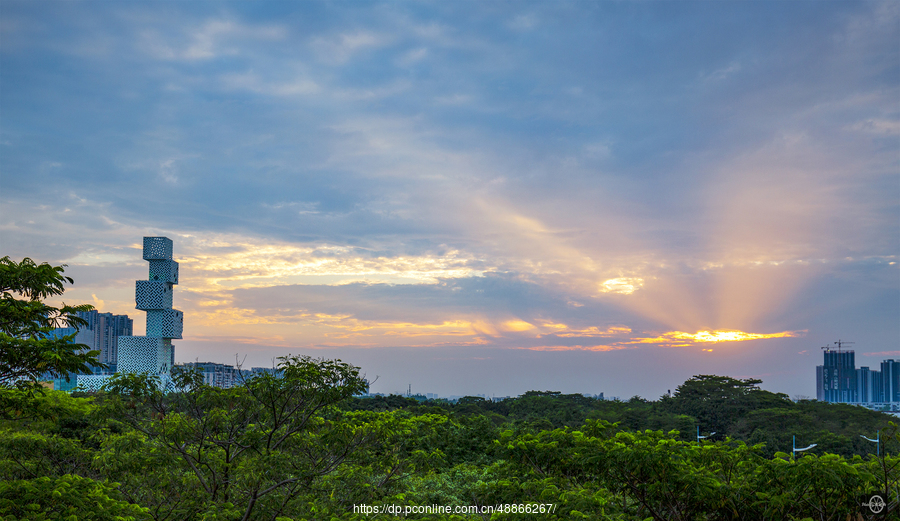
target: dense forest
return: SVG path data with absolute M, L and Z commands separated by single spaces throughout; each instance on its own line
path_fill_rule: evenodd
M 1 520 L 156 520 L 266 520 L 461 519 L 734 520 L 790 519 L 835 520 L 897 519 L 900 478 L 900 432 L 891 415 L 854 406 L 800 401 L 762 390 L 757 380 L 698 375 L 658 400 L 606 401 L 548 391 L 533 391 L 499 402 L 469 396 L 453 403 L 398 396 L 360 397 L 367 385 L 358 368 L 338 360 L 282 357 L 279 375 L 264 374 L 227 389 L 205 386 L 198 372 L 178 371 L 166 378 L 145 374 L 116 374 L 99 393 L 67 393 L 45 389 L 40 379 L 88 372 L 98 353 L 72 343 L 74 336 L 54 338 L 46 334 L 61 322 L 77 325 L 76 307 L 53 308 L 42 300 L 63 292 L 62 268 L 2 258 L 0 262 L 0 510 Z M 810 451 L 793 452 L 795 437 L 799 446 L 815 445 Z
M 606 401 L 554 392 L 531 392 L 499 403 L 469 396 L 454 403 L 400 397 L 354 397 L 365 385 L 356 368 L 339 361 L 297 357 L 282 359 L 282 377 L 262 375 L 229 390 L 205 386 L 192 372 L 174 375 L 180 392 L 164 392 L 155 376 L 118 374 L 103 392 L 88 395 L 36 389 L 3 388 L 0 433 L 0 517 L 4 519 L 292 520 L 307 519 L 554 519 L 685 520 L 832 519 L 891 519 L 895 515 L 900 459 L 900 437 L 890 415 L 851 406 L 805 401 L 796 403 L 758 388 L 757 381 L 698 375 L 661 400 Z M 875 493 L 888 502 L 877 516 L 864 504 Z M 817 447 L 792 457 L 792 437 Z M 466 508 L 438 514 L 412 508 L 439 505 Z M 715 435 L 697 442 L 697 426 Z M 861 434 L 881 441 L 879 446 L 862 438 Z

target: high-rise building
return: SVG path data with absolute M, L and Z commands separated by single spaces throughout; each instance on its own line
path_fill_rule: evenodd
M 873 385 L 872 384 L 873 392 L 870 402 L 873 403 L 881 403 L 885 402 L 884 396 L 883 377 L 883 373 L 879 371 L 871 371 L 870 373 Z
M 118 336 L 132 335 L 133 327 L 133 320 L 126 315 L 117 315 L 110 313 L 101 313 L 95 310 L 85 312 L 77 312 L 76 316 L 84 320 L 87 324 L 78 329 L 72 327 L 58 328 L 52 331 L 49 336 L 54 337 L 60 337 L 75 334 L 74 343 L 86 345 L 89 350 L 96 350 L 100 352 L 97 360 L 106 367 L 92 367 L 93 374 L 97 375 L 115 373 L 117 366 Z M 76 379 L 52 378 L 55 389 L 70 391 L 76 387 Z
M 816 399 L 819 401 L 825 401 L 824 380 L 824 366 L 819 364 L 816 368 Z
M 888 359 L 881 362 L 881 371 L 883 395 L 882 402 L 900 402 L 900 360 Z
M 219 363 L 209 362 L 189 362 L 178 366 L 190 370 L 196 371 L 202 376 L 204 385 L 222 388 L 230 388 L 238 384 L 242 381 L 242 371 L 234 366 Z M 243 371 L 247 378 L 249 378 L 250 371 Z
M 80 329 L 76 335 L 75 342 L 87 345 L 94 350 L 99 350 L 100 354 L 98 358 L 101 363 L 109 366 L 114 373 L 118 357 L 118 337 L 123 336 L 131 336 L 133 332 L 133 320 L 126 315 L 115 315 L 111 313 L 101 313 L 96 310 L 85 312 L 78 312 L 78 316 L 87 322 L 87 326 Z
M 226 364 L 211 362 L 186 362 L 177 365 L 175 370 L 194 371 L 200 374 L 204 385 L 222 388 L 229 388 L 240 385 L 247 381 L 259 376 L 268 375 L 278 378 L 282 377 L 283 373 L 280 369 L 274 368 L 254 367 L 250 369 L 246 369 Z
M 824 365 L 816 366 L 816 380 L 817 400 L 822 401 L 844 403 L 877 404 L 900 404 L 900 360 L 889 359 L 882 362 L 880 366 L 881 371 L 872 370 L 868 367 L 855 368 L 855 354 L 853 350 L 841 350 L 839 341 L 838 349 L 834 350 L 827 349 L 824 353 Z
M 862 403 L 867 403 L 874 402 L 875 389 L 874 388 L 874 373 L 877 372 L 870 371 L 869 367 L 863 366 L 856 370 L 857 376 L 857 402 Z
M 824 354 L 824 364 L 821 368 L 821 379 L 819 379 L 819 371 L 817 367 L 817 383 L 821 384 L 817 390 L 817 396 L 824 401 L 840 403 L 852 403 L 858 401 L 857 374 L 855 363 L 855 352 L 851 350 L 826 350 Z
M 122 373 L 147 373 L 159 376 L 165 386 L 170 383 L 170 371 L 174 364 L 174 348 L 171 340 L 182 338 L 183 322 L 183 312 L 173 308 L 173 286 L 178 284 L 179 266 L 173 259 L 173 242 L 165 237 L 143 237 L 143 259 L 149 262 L 149 279 L 136 281 L 136 308 L 145 311 L 147 315 L 145 336 L 122 335 L 117 337 L 116 370 Z M 107 377 L 99 375 L 88 375 L 77 378 L 79 387 L 88 390 L 98 390 L 106 381 Z
M 138 373 L 167 374 L 174 365 L 174 350 L 171 339 L 182 339 L 183 313 L 173 308 L 173 286 L 178 284 L 178 263 L 173 260 L 173 242 L 165 237 L 143 237 L 143 259 L 149 261 L 149 273 L 148 280 L 136 280 L 136 308 L 147 312 L 146 336 L 123 336 L 119 338 L 118 371 L 126 373 Z

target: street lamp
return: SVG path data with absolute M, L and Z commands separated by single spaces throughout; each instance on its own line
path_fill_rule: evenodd
M 880 456 L 880 431 L 878 431 L 877 436 L 875 440 L 869 438 L 863 435 L 859 436 L 868 441 L 876 443 L 876 456 Z
M 792 459 L 795 458 L 796 452 L 800 452 L 808 450 L 813 448 L 817 446 L 817 444 L 812 444 L 804 448 L 796 448 L 796 437 L 794 434 L 793 439 L 793 444 Z
M 700 429 L 698 424 L 697 429 L 697 441 L 699 445 L 701 439 L 705 439 L 712 436 L 716 434 L 716 432 L 715 431 L 706 436 L 701 436 L 700 433 Z

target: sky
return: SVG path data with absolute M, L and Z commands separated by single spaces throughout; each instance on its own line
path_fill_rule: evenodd
M 761 379 L 763 389 L 815 398 L 815 366 L 822 363 L 821 347 L 848 340 L 860 367 L 900 356 L 900 2 L 593 2 L 581 1 L 202 2 L 2 1 L 0 5 L 0 255 L 65 265 L 75 281 L 61 300 L 133 317 L 136 334 L 143 334 L 144 313 L 134 309 L 134 280 L 148 277 L 140 246 L 142 236 L 169 236 L 182 270 L 174 305 L 185 312 L 184 339 L 175 341 L 177 360 L 267 366 L 287 354 L 340 359 L 360 367 L 378 393 L 514 396 L 533 389 L 655 399 L 700 373 Z

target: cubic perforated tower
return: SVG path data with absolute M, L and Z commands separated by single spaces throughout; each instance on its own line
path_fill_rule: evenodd
M 174 350 L 171 339 L 182 339 L 183 313 L 173 308 L 173 287 L 178 284 L 179 265 L 173 259 L 173 242 L 165 237 L 143 237 L 143 259 L 149 262 L 149 280 L 136 280 L 136 308 L 147 313 L 146 336 L 121 336 L 118 340 L 118 356 L 117 371 L 121 373 L 144 373 L 168 375 L 174 363 Z

